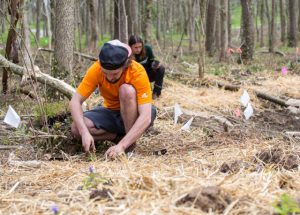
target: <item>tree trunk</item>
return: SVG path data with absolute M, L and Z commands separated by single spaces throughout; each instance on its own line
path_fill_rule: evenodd
M 51 4 L 45 5 L 45 7 L 47 11 L 47 24 L 48 28 L 49 44 L 49 48 L 51 48 L 54 43 L 54 39 L 53 34 L 55 34 L 56 24 L 56 1 L 58 0 L 50 0 L 50 3 Z M 49 3 L 48 1 L 44 1 L 45 3 L 47 2 Z
M 153 0 L 146 0 L 145 9 L 145 21 L 143 27 L 144 25 L 144 31 L 143 29 L 144 34 L 144 38 L 145 42 L 149 42 L 151 39 L 151 33 L 152 19 L 151 15 Z
M 134 33 L 134 19 L 133 14 L 134 8 L 131 7 L 135 5 L 132 4 L 132 0 L 125 0 L 126 13 L 127 17 L 128 29 L 128 35 L 133 35 Z
M 221 10 L 220 9 L 221 31 L 221 42 L 220 59 L 221 61 L 226 59 L 226 55 L 228 47 L 228 25 L 227 27 L 228 21 L 227 13 L 228 11 L 228 0 L 220 0 L 220 4 Z
M 161 37 L 161 35 L 160 37 L 161 29 L 161 10 L 160 6 L 159 1 L 156 2 L 157 10 L 157 15 L 156 30 L 156 38 L 159 42 Z
M 274 44 L 275 34 L 274 36 L 275 30 L 275 0 L 272 0 L 272 9 L 271 20 L 270 27 L 269 42 L 269 52 L 273 53 L 274 51 Z
M 90 39 L 89 45 L 89 49 L 92 51 L 90 52 L 95 52 L 97 49 L 97 42 L 98 38 L 97 33 L 97 22 L 96 15 L 95 4 L 94 0 L 88 0 L 87 2 L 89 9 L 90 19 L 90 23 L 89 21 L 91 32 L 90 30 L 89 41 Z
M 1 21 L 0 25 L 1 23 L 1 33 L 3 34 L 5 31 L 6 30 L 5 25 L 5 20 L 4 16 L 5 18 L 7 13 L 6 12 L 7 5 L 6 7 L 6 1 L 4 0 L 0 0 L 0 9 L 3 11 L 4 15 L 2 19 L 1 17 L 0 23 Z
M 57 1 L 55 11 L 56 16 L 55 39 L 54 48 L 55 46 L 54 58 L 55 62 L 54 63 L 54 67 L 52 71 L 54 77 L 59 77 L 62 79 L 67 77 L 71 74 L 73 65 L 74 33 L 74 8 L 75 4 L 74 0 L 63 0 Z
M 114 35 L 113 39 L 118 39 L 120 38 L 119 19 L 120 15 L 119 14 L 119 1 L 121 0 L 115 0 L 113 1 L 114 3 Z
M 43 3 L 39 0 L 37 0 L 36 3 L 36 39 L 39 44 L 40 36 L 40 27 L 41 11 L 41 3 Z
M 285 7 L 284 0 L 280 0 L 280 22 L 281 26 L 280 24 L 281 28 L 281 42 L 285 42 L 286 38 L 286 22 Z
M 216 0 L 209 0 L 208 3 L 206 21 L 206 36 L 205 47 L 208 54 L 208 55 L 212 57 L 213 56 L 214 48 L 214 33 L 215 27 L 216 13 L 216 9 L 215 5 Z
M 18 50 L 16 40 L 17 36 L 17 32 L 15 31 L 20 14 L 19 15 L 18 9 L 22 3 L 21 3 L 17 0 L 11 0 L 9 5 L 10 15 L 10 24 L 11 26 L 9 30 L 6 45 L 5 52 L 5 56 L 8 60 L 12 59 L 14 63 L 18 63 Z M 4 67 L 2 78 L 2 83 L 3 89 L 2 87 L 3 94 L 6 94 L 8 89 L 8 70 Z
M 189 0 L 188 5 L 189 17 L 188 21 L 189 20 L 188 24 L 189 30 L 189 50 L 192 51 L 193 49 L 194 44 L 195 40 L 195 9 L 194 11 L 196 1 L 194 0 Z
M 257 43 L 259 43 L 259 29 L 258 25 L 259 13 L 260 2 L 261 1 L 257 0 L 256 5 L 255 21 L 256 38 Z
M 251 5 L 252 1 L 250 0 L 241 0 L 242 12 L 242 24 L 243 22 L 242 31 L 242 44 L 241 48 L 242 52 L 241 57 L 245 64 L 248 60 L 252 60 L 253 59 L 254 39 L 254 26 L 252 14 Z
M 298 0 L 298 38 L 300 38 L 300 0 Z
M 30 43 L 30 39 L 29 34 L 30 34 L 29 30 L 27 14 L 25 10 L 23 8 L 24 12 L 22 16 L 21 25 L 22 39 L 23 37 L 21 44 L 21 51 L 23 64 L 26 69 L 26 73 L 27 72 L 33 68 L 32 56 L 31 52 Z M 29 74 L 25 73 L 23 78 L 22 81 L 26 80 Z M 25 6 L 25 4 L 22 5 Z
M 297 46 L 296 27 L 296 14 L 295 10 L 296 4 L 295 0 L 289 0 L 289 24 L 288 41 L 288 46 L 291 47 L 295 47 Z
M 119 24 L 120 34 L 120 41 L 124 43 L 127 43 L 128 41 L 128 27 L 127 16 L 126 11 L 125 0 L 119 0 L 119 6 L 120 14 L 119 12 L 120 18 Z
M 227 11 L 228 17 L 227 16 L 228 20 L 228 24 L 227 22 L 228 32 L 228 46 L 231 46 L 231 3 L 230 5 L 231 0 L 228 0 L 228 13 Z
M 265 12 L 264 9 L 265 11 L 264 6 L 264 0 L 261 0 L 260 7 L 261 7 L 260 10 L 260 20 L 261 24 L 260 29 L 260 47 L 263 47 L 264 45 L 264 26 L 265 22 L 264 24 L 265 21 L 264 16 Z
M 215 49 L 218 53 L 220 50 L 220 38 L 221 34 L 220 27 L 220 3 L 219 1 L 221 0 L 219 0 L 215 2 L 216 11 L 215 30 L 215 36 L 214 34 L 215 40 Z

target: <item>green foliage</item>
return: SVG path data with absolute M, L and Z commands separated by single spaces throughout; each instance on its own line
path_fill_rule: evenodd
M 283 215 L 298 214 L 300 213 L 300 209 L 297 205 L 297 204 L 293 198 L 287 194 L 283 194 L 279 197 L 281 198 L 275 202 L 272 206 L 274 207 L 276 213 L 280 214 L 278 215 Z
M 242 9 L 240 4 L 238 4 L 233 6 L 232 5 L 231 12 L 231 25 L 233 29 L 237 29 L 240 28 L 241 23 L 241 19 Z
M 41 111 L 39 107 L 37 106 L 35 109 L 36 115 L 39 117 L 43 116 L 44 114 L 45 113 L 47 117 L 51 117 L 55 116 L 59 113 L 67 112 L 68 105 L 64 102 L 60 101 L 56 101 L 58 102 L 45 103 L 43 109 L 44 107 L 44 113 L 41 113 Z
M 91 169 L 87 177 L 84 179 L 83 184 L 83 189 L 89 190 L 87 189 L 98 188 L 96 187 L 100 184 L 111 184 L 111 180 L 103 177 L 98 173 L 96 173 L 92 170 L 91 172 Z

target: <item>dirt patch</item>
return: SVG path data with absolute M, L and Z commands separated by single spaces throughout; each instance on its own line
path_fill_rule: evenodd
M 197 188 L 191 191 L 179 200 L 176 203 L 177 206 L 184 205 L 188 207 L 195 206 L 193 207 L 198 208 L 208 213 L 210 209 L 214 212 L 223 212 L 226 207 L 231 203 L 231 199 L 229 195 L 226 192 L 215 186 L 207 186 L 209 187 Z
M 269 149 L 264 149 L 259 152 L 255 155 L 255 161 L 258 162 L 263 162 L 263 164 L 274 164 L 278 166 L 278 167 L 282 167 L 288 170 L 298 168 L 299 164 L 299 155 L 295 153 L 287 151 L 285 151 L 282 149 L 275 146 Z
M 109 189 L 104 188 L 102 189 L 92 190 L 90 194 L 90 197 L 88 198 L 98 200 L 109 199 L 107 200 L 111 199 L 113 194 L 114 194 L 113 191 L 112 191 Z
M 235 173 L 239 171 L 241 169 L 250 167 L 250 164 L 247 163 L 240 160 L 234 160 L 236 161 L 227 162 L 229 163 L 225 162 L 220 166 L 220 172 L 225 173 L 229 172 L 230 173 Z
M 254 118 L 255 122 L 258 122 L 263 127 L 268 129 L 268 131 L 271 127 L 273 131 L 284 131 L 288 130 L 292 131 L 296 131 L 300 130 L 300 121 L 299 119 L 300 115 L 295 115 L 291 114 L 286 110 L 277 110 L 276 112 L 270 111 L 266 111 L 256 114 Z

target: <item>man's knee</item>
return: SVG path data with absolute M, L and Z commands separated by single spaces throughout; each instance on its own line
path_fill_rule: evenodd
M 80 138 L 80 134 L 78 129 L 75 123 L 73 122 L 72 121 L 71 127 L 71 131 L 74 136 L 78 138 L 79 136 Z M 93 128 L 95 127 L 93 122 L 89 119 L 85 117 L 84 118 L 84 122 L 89 131 Z
M 120 100 L 124 101 L 135 100 L 136 100 L 136 91 L 133 86 L 132 86 L 128 84 L 124 84 L 120 86 L 119 91 L 119 96 Z

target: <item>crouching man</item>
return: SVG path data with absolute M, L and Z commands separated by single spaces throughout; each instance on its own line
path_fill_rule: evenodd
M 100 140 L 109 140 L 118 144 L 109 148 L 105 154 L 109 157 L 115 157 L 120 154 L 132 150 L 138 138 L 140 138 L 145 130 L 152 124 L 156 116 L 156 109 L 151 105 L 152 101 L 152 97 L 150 83 L 145 70 L 142 65 L 130 59 L 132 51 L 129 46 L 117 40 L 113 40 L 104 44 L 99 55 L 99 60 L 90 67 L 82 81 L 78 87 L 70 102 L 70 108 L 73 121 L 71 130 L 74 136 L 81 138 L 83 147 L 86 152 L 95 151 L 95 141 Z M 104 100 L 103 106 L 98 106 L 91 110 L 83 113 L 82 104 L 94 91 L 97 87 Z

